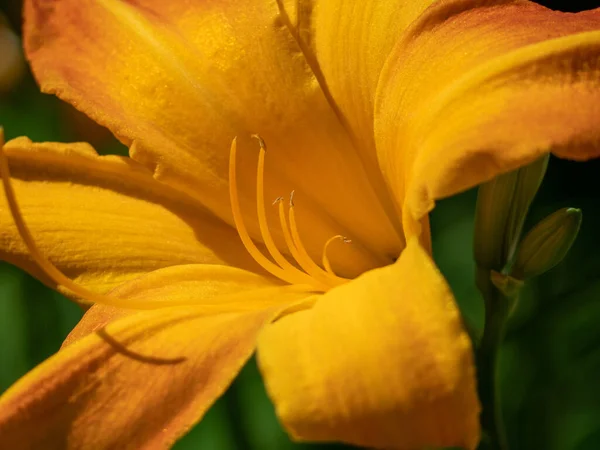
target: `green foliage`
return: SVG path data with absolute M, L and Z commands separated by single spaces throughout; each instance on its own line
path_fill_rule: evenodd
M 551 158 L 547 175 L 536 199 L 525 227 L 526 232 L 551 212 L 568 205 L 580 208 L 585 216 L 577 239 L 563 262 L 545 274 L 525 284 L 517 308 L 512 314 L 506 339 L 500 357 L 501 394 L 505 423 L 511 450 L 590 450 L 600 448 L 600 267 L 600 193 L 596 179 L 600 162 L 574 163 Z M 432 215 L 433 244 L 436 261 L 450 283 L 465 317 L 478 337 L 483 323 L 482 302 L 474 285 L 475 270 L 471 243 L 476 192 L 472 191 L 439 203 Z

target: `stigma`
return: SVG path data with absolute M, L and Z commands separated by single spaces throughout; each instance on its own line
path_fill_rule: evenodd
M 289 202 L 285 202 L 283 197 L 276 198 L 272 205 L 278 208 L 279 223 L 288 252 L 295 265 L 283 255 L 274 241 L 268 225 L 265 206 L 264 185 L 264 172 L 266 149 L 265 141 L 259 135 L 251 135 L 259 142 L 256 183 L 256 201 L 258 222 L 261 236 L 269 256 L 265 256 L 250 237 L 242 216 L 239 200 L 236 173 L 237 139 L 233 139 L 230 149 L 229 170 L 229 188 L 230 200 L 234 223 L 239 236 L 245 248 L 251 256 L 262 268 L 275 277 L 289 284 L 295 284 L 308 285 L 317 291 L 325 292 L 332 288 L 347 283 L 349 279 L 338 276 L 333 270 L 327 255 L 330 247 L 334 242 L 351 243 L 350 239 L 340 235 L 333 236 L 324 243 L 320 267 L 311 257 L 302 242 L 297 226 L 294 199 L 294 191 L 290 193 Z

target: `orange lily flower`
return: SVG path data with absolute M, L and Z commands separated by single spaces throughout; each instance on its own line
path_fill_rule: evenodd
M 8 204 L 0 203 L 0 256 L 77 300 L 95 302 L 68 338 L 62 350 L 18 381 L 0 400 L 0 441 L 9 448 L 166 448 L 196 423 L 236 375 L 255 349 L 268 391 L 284 426 L 296 440 L 342 441 L 374 448 L 418 449 L 427 446 L 459 446 L 474 450 L 479 440 L 479 411 L 471 346 L 450 290 L 431 258 L 427 215 L 436 201 L 532 161 L 547 151 L 580 161 L 600 154 L 600 10 L 565 15 L 523 0 L 305 1 L 272 0 L 188 1 L 128 0 L 27 0 L 25 6 L 25 46 L 32 68 L 44 91 L 58 95 L 106 127 L 130 148 L 130 158 L 97 155 L 88 144 L 33 143 L 22 137 L 4 146 L 24 223 L 12 204 L 19 231 L 12 224 Z M 29 228 L 36 244 L 23 242 Z M 338 235 L 353 240 L 345 246 Z M 259 132 L 258 144 L 248 136 Z

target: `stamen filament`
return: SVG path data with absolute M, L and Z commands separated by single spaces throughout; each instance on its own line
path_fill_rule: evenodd
M 298 261 L 302 268 L 306 271 L 306 268 L 300 264 L 302 257 L 298 251 L 295 245 L 292 237 L 290 233 L 287 221 L 283 203 L 283 197 L 279 197 L 277 202 L 279 203 L 278 208 L 279 217 L 280 221 L 280 225 L 283 232 L 285 242 L 292 255 L 296 261 Z
M 268 272 L 278 278 L 291 284 L 297 284 L 302 283 L 302 280 L 298 280 L 298 277 L 284 270 L 266 258 L 254 243 L 251 238 L 243 221 L 237 193 L 236 165 L 237 145 L 237 138 L 234 138 L 230 148 L 229 173 L 229 186 L 230 200 L 234 223 L 243 244 L 246 249 L 256 262 Z
M 244 223 L 238 197 L 238 190 L 236 174 L 237 138 L 231 142 L 229 169 L 229 187 L 230 199 L 234 223 L 243 244 L 248 252 L 260 266 L 276 277 L 291 284 L 302 284 L 312 286 L 324 292 L 350 280 L 336 276 L 332 269 L 326 254 L 328 247 L 333 240 L 342 238 L 346 243 L 345 237 L 337 236 L 328 240 L 323 251 L 324 270 L 314 262 L 302 244 L 296 223 L 293 200 L 294 190 L 290 196 L 289 223 L 288 225 L 283 204 L 283 197 L 278 197 L 272 204 L 278 204 L 278 210 L 282 233 L 291 255 L 300 268 L 292 264 L 280 251 L 274 241 L 269 229 L 265 206 L 264 187 L 264 170 L 266 154 L 266 146 L 260 135 L 251 135 L 259 141 L 260 148 L 258 158 L 256 186 L 258 222 L 262 239 L 273 261 L 260 251 L 250 236 Z
M 328 248 L 334 241 L 339 240 L 346 244 L 352 241 L 341 235 L 337 235 L 332 237 L 326 242 L 323 250 L 322 259 L 322 263 L 326 271 L 330 274 L 336 276 L 336 275 L 332 269 L 331 265 L 327 256 L 327 252 Z
M 265 213 L 264 190 L 264 173 L 265 155 L 266 151 L 264 141 L 257 135 L 252 135 L 259 140 L 260 148 L 259 153 L 257 173 L 257 212 L 261 234 L 268 251 L 277 264 L 285 271 L 290 272 L 290 276 L 295 276 L 305 284 L 311 284 L 312 280 L 310 276 L 295 267 L 281 254 L 274 241 L 268 227 L 267 217 Z
M 37 246 L 30 231 L 25 222 L 19 206 L 17 202 L 15 193 L 11 181 L 11 177 L 7 157 L 4 150 L 4 133 L 0 127 L 0 174 L 5 195 L 11 214 L 20 236 L 24 242 L 31 257 L 47 277 L 59 286 L 63 287 L 70 291 L 75 296 L 90 302 L 123 308 L 135 308 L 140 309 L 145 307 L 138 301 L 130 301 L 93 292 L 84 287 L 77 284 L 65 275 L 44 256 Z
M 296 258 L 301 267 L 310 275 L 316 279 L 325 282 L 330 285 L 337 286 L 346 282 L 346 280 L 328 273 L 318 266 L 312 259 L 302 244 L 296 223 L 295 216 L 293 198 L 293 192 L 290 197 L 290 204 L 288 214 L 291 236 L 299 257 Z

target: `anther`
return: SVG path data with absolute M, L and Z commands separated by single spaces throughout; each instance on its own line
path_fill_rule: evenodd
M 282 196 L 280 196 L 278 197 L 274 200 L 272 204 L 273 206 L 278 204 L 282 202 L 284 199 L 284 197 Z
M 267 149 L 266 144 L 262 137 L 260 135 L 256 134 L 252 134 L 251 137 L 252 138 L 256 139 L 259 143 L 260 148 L 266 151 Z
M 292 190 L 290 194 L 289 205 L 290 207 L 294 207 L 294 198 L 295 190 Z
M 332 275 L 335 275 L 328 258 L 327 253 L 329 247 L 334 241 L 338 240 L 345 244 L 350 244 L 352 241 L 346 237 L 341 235 L 337 235 L 330 238 L 326 243 L 323 249 L 322 258 L 322 264 L 326 272 Z

